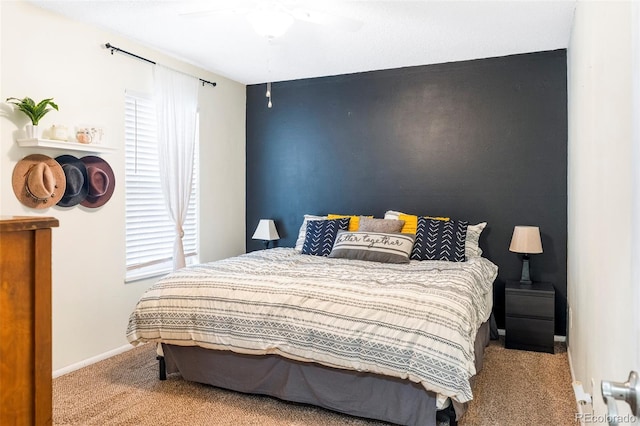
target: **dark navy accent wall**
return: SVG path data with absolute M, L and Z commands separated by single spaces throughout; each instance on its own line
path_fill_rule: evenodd
M 273 83 L 273 108 L 268 110 L 264 84 L 247 86 L 247 184 L 246 197 L 247 251 L 261 248 L 261 242 L 250 240 L 259 218 L 274 218 L 281 237 L 276 246 L 293 246 L 304 214 L 363 214 L 381 217 L 389 209 L 415 214 L 448 216 L 476 223 L 487 220 L 488 226 L 480 240 L 484 255 L 500 267 L 495 287 L 495 312 L 499 327 L 504 325 L 504 282 L 509 279 L 520 279 L 521 259 L 508 249 L 514 225 L 535 225 L 541 228 L 544 253 L 531 258 L 532 279 L 552 282 L 556 289 L 556 334 L 566 335 L 567 183 L 567 117 L 566 50 L 547 52 L 283 82 Z

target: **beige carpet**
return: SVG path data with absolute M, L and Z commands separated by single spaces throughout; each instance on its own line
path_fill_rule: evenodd
M 286 403 L 273 398 L 241 394 L 184 381 L 179 375 L 172 375 L 164 382 L 157 380 L 157 363 L 153 345 L 146 345 L 56 379 L 53 383 L 55 425 L 255 425 L 324 425 L 383 425 L 383 423 L 356 418 L 305 405 Z M 503 349 L 502 342 L 492 342 L 487 349 L 485 365 L 474 386 L 475 398 L 460 426 L 485 425 L 563 425 L 574 424 L 575 402 L 572 391 L 566 351 L 562 345 L 556 345 L 556 355 Z
M 566 348 L 565 344 L 555 343 L 555 354 L 551 354 L 505 349 L 502 341 L 493 342 L 486 348 L 485 363 L 473 387 L 474 399 L 460 425 L 464 426 L 523 425 L 575 425 L 576 402 L 573 392 Z

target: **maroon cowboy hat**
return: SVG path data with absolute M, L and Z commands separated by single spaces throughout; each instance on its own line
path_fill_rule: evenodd
M 87 178 L 88 192 L 86 198 L 79 204 L 85 207 L 92 208 L 97 208 L 103 206 L 111 197 L 115 188 L 115 177 L 113 171 L 108 163 L 100 157 L 94 156 L 86 156 L 80 159 L 86 167 L 87 171 Z

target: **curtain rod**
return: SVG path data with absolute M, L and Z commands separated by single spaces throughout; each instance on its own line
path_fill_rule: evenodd
M 141 60 L 155 65 L 157 63 L 156 62 L 140 56 L 130 52 L 124 50 L 114 46 L 108 42 L 105 44 L 105 48 L 110 49 L 112 56 L 114 52 L 119 52 L 133 57 Z M 215 87 L 217 84 L 216 82 L 212 82 L 199 78 L 199 79 L 202 83 L 202 85 L 209 84 Z

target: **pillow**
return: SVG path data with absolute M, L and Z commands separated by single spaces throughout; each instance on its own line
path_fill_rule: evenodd
M 419 217 L 415 242 L 411 256 L 411 259 L 420 260 L 441 260 L 457 262 L 461 262 L 465 261 L 465 244 L 468 222 L 464 221 L 452 220 L 446 221 Z
M 359 222 L 359 226 L 358 231 L 374 232 L 393 233 L 399 233 L 404 225 L 404 221 L 395 219 L 380 219 L 368 218 L 361 215 Z
M 327 219 L 327 216 L 323 216 L 307 215 L 305 213 L 302 224 L 299 230 L 298 237 L 295 246 L 295 250 L 301 251 L 305 240 L 307 225 L 308 222 L 312 220 L 320 220 Z
M 467 230 L 465 245 L 465 255 L 467 259 L 481 256 L 483 252 L 479 245 L 479 239 L 482 232 L 488 223 L 484 222 L 474 225 L 468 225 Z
M 320 256 L 328 256 L 332 250 L 337 234 L 339 230 L 347 230 L 349 225 L 350 218 L 342 218 L 331 220 L 310 220 L 307 225 L 305 240 L 302 249 L 302 254 L 306 254 Z
M 367 232 L 351 232 L 339 231 L 335 243 L 329 257 L 389 263 L 409 263 L 409 258 L 414 244 L 415 236 L 410 234 Z
M 418 215 L 410 215 L 396 211 L 390 210 L 385 213 L 384 219 L 395 219 L 404 220 L 405 222 L 401 231 L 403 233 L 408 233 L 415 234 L 417 230 Z M 447 221 L 451 219 L 448 217 L 443 217 L 423 216 L 430 219 Z
M 359 228 L 359 223 L 360 217 L 364 217 L 365 216 L 351 215 L 350 215 L 328 214 L 327 219 L 331 219 L 350 218 L 349 229 L 347 230 L 352 231 L 357 231 Z M 374 217 L 372 216 L 366 216 L 369 217 Z

